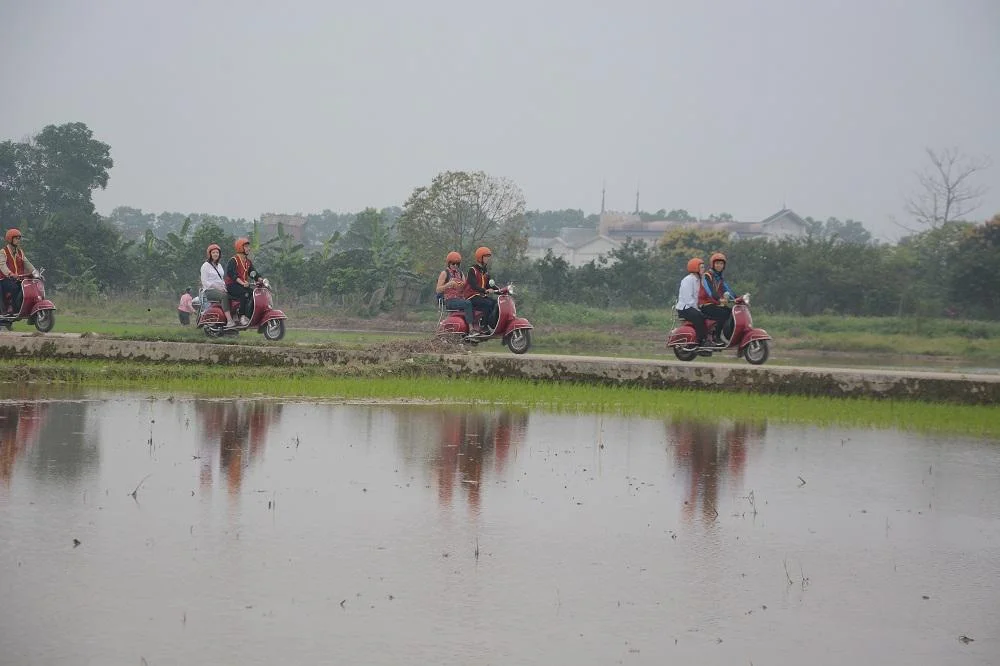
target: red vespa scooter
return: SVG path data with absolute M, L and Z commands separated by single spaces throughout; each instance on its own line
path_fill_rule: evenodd
M 4 303 L 0 304 L 0 325 L 11 331 L 13 322 L 26 319 L 40 332 L 45 333 L 51 331 L 54 325 L 54 314 L 55 306 L 51 301 L 45 298 L 43 269 L 39 269 L 33 274 L 28 274 L 13 276 L 21 281 L 22 291 L 22 301 L 19 310 L 15 312 L 11 310 L 14 304 L 10 302 L 10 295 L 5 293 Z
M 465 342 L 476 345 L 492 339 L 501 338 L 504 344 L 515 354 L 525 354 L 531 346 L 531 331 L 533 327 L 527 319 L 517 316 L 514 298 L 514 284 L 509 284 L 498 290 L 496 316 L 497 320 L 492 335 L 470 335 L 462 310 L 446 310 L 441 306 L 439 325 L 437 331 L 439 337 L 452 338 L 459 337 Z M 482 312 L 477 310 L 474 315 L 481 318 Z M 495 287 L 491 280 L 491 286 Z
M 749 364 L 762 365 L 769 357 L 769 342 L 772 338 L 764 329 L 754 328 L 749 307 L 750 295 L 746 294 L 735 299 L 732 314 L 734 321 L 733 332 L 725 347 L 698 347 L 697 336 L 693 325 L 684 319 L 679 326 L 671 330 L 666 345 L 673 348 L 676 357 L 683 361 L 692 361 L 698 356 L 710 356 L 714 353 L 736 348 L 738 357 L 743 356 Z M 714 328 L 722 323 L 706 319 L 706 325 L 710 334 Z
M 227 321 L 224 312 L 218 303 L 209 303 L 206 309 L 202 309 L 203 294 L 191 301 L 198 313 L 197 327 L 202 328 L 208 337 L 216 338 L 228 335 L 237 335 L 239 332 L 254 328 L 268 340 L 273 341 L 281 340 L 285 333 L 285 321 L 287 317 L 282 311 L 273 308 L 272 290 L 269 281 L 265 278 L 257 278 L 254 283 L 254 288 L 252 298 L 253 310 L 248 324 L 231 327 L 226 326 Z M 238 311 L 239 303 L 237 299 L 227 298 L 230 303 L 231 313 L 236 322 L 239 318 Z

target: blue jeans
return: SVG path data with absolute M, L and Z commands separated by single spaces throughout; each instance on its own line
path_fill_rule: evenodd
M 15 312 L 19 312 L 22 302 L 23 295 L 21 282 L 13 278 L 5 278 L 0 281 L 0 312 L 6 307 L 6 295 L 10 294 L 10 304 Z
M 447 299 L 444 303 L 446 309 L 451 310 L 463 310 L 466 323 L 470 330 L 471 331 L 473 324 L 473 307 L 471 301 L 464 299 Z

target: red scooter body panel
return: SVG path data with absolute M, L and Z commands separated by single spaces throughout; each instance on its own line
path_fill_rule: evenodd
M 506 328 L 505 333 L 508 333 L 514 330 L 519 329 L 530 329 L 534 327 L 532 326 L 528 320 L 522 317 L 516 317 L 511 320 L 509 324 Z
M 22 316 L 32 316 L 43 310 L 54 310 L 56 309 L 54 305 L 51 301 L 46 299 L 41 300 L 36 302 L 34 306 L 29 314 Z

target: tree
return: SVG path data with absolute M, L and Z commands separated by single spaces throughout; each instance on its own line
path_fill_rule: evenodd
M 60 215 L 86 223 L 82 218 L 93 215 L 92 190 L 106 187 L 109 179 L 108 171 L 113 165 L 108 144 L 93 139 L 92 131 L 83 123 L 70 123 L 58 126 L 49 125 L 27 142 L 17 143 L 7 141 L 0 144 L 0 222 L 5 228 L 19 224 L 27 226 L 47 215 Z
M 685 209 L 675 209 L 667 213 L 665 217 L 666 220 L 680 222 L 694 222 L 698 220 Z
M 991 165 L 987 158 L 969 158 L 953 147 L 937 152 L 927 147 L 926 152 L 931 164 L 917 175 L 918 184 L 916 190 L 908 199 L 906 205 L 907 211 L 917 223 L 926 227 L 936 228 L 955 221 L 961 221 L 980 206 L 982 197 L 987 191 L 987 187 L 973 183 L 977 175 Z
M 727 232 L 713 231 L 704 231 L 691 228 L 681 227 L 666 231 L 658 243 L 658 250 L 661 256 L 672 265 L 677 267 L 684 266 L 690 258 L 700 256 L 707 262 L 711 254 L 716 251 L 724 251 L 729 243 L 729 236 Z
M 405 204 L 399 223 L 400 234 L 415 259 L 415 268 L 420 272 L 428 272 L 442 265 L 444 255 L 451 250 L 459 251 L 465 257 L 471 256 L 477 246 L 489 245 L 502 260 L 514 261 L 523 254 L 527 244 L 524 196 L 519 187 L 508 179 L 492 176 L 480 171 L 474 172 L 447 171 L 436 175 L 430 186 L 416 188 Z
M 35 264 L 49 269 L 53 286 L 62 280 L 105 286 L 127 283 L 127 266 L 121 266 L 127 246 L 117 228 L 105 222 L 95 213 L 92 198 L 93 190 L 106 187 L 113 164 L 108 145 L 93 138 L 91 130 L 84 123 L 70 123 L 62 125 L 50 125 L 26 142 L 0 142 L 0 226 L 7 228 L 18 225 L 30 240 L 28 252 Z
M 124 236 L 137 240 L 143 237 L 147 229 L 152 229 L 156 224 L 156 213 L 143 213 L 142 209 L 129 206 L 117 206 L 106 219 L 121 231 Z
M 407 283 L 414 281 L 415 277 L 409 269 L 410 256 L 406 246 L 397 232 L 397 227 L 387 222 L 387 212 L 369 208 L 358 214 L 338 244 L 341 251 L 334 264 L 329 285 L 333 290 L 343 293 L 372 292 L 381 289 L 383 295 L 382 304 L 390 304 L 395 296 L 395 288 L 399 282 Z
M 954 262 L 951 268 L 950 293 L 949 301 L 960 306 L 964 312 L 978 314 L 995 319 L 1000 317 L 1000 292 L 997 288 L 997 270 L 1000 270 L 1000 214 L 996 214 L 990 221 L 967 228 L 958 243 L 956 254 L 959 260 Z
M 804 220 L 806 222 L 808 235 L 819 240 L 829 240 L 852 244 L 869 244 L 872 240 L 871 234 L 861 222 L 850 219 L 842 221 L 835 217 L 830 217 L 824 223 L 807 216 Z

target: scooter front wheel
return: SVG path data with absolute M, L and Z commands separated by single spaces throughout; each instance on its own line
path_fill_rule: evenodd
M 40 310 L 35 316 L 34 325 L 39 332 L 46 333 L 52 330 L 54 326 L 54 313 L 50 310 Z
M 747 362 L 753 365 L 761 365 L 769 358 L 769 346 L 767 340 L 754 340 L 749 343 L 743 352 Z
M 285 332 L 285 324 L 283 319 L 272 319 L 265 324 L 263 331 L 264 338 L 271 341 L 277 341 L 283 339 Z
M 506 343 L 511 352 L 518 354 L 524 354 L 530 349 L 531 343 L 531 333 L 529 329 L 515 329 L 507 338 Z

